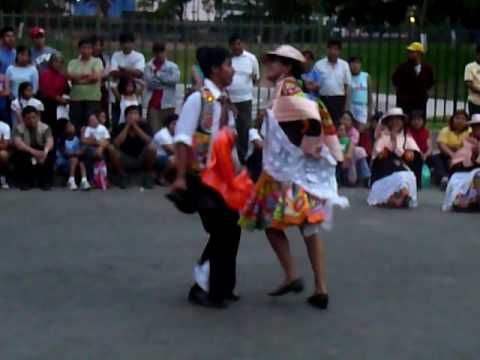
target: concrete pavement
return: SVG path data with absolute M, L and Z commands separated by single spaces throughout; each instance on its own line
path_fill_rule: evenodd
M 163 190 L 144 191 L 133 188 L 126 191 L 75 193 L 57 189 L 51 193 L 10 191 L 0 193 L 0 360 L 44 360 L 242 359 L 478 359 L 480 355 L 480 289 L 478 285 L 480 270 L 479 214 L 445 214 L 440 211 L 442 194 L 432 189 L 420 194 L 420 208 L 410 211 L 370 209 L 365 204 L 366 190 L 345 190 L 352 203 L 351 209 L 337 212 L 334 232 L 323 234 L 328 250 L 328 272 L 331 306 L 327 313 L 312 309 L 305 304 L 306 293 L 273 300 L 265 294 L 280 282 L 280 270 L 263 233 L 247 233 L 243 236 L 239 260 L 239 288 L 243 301 L 224 312 L 189 306 L 185 298 L 190 284 L 192 264 L 200 252 L 205 239 L 198 218 L 178 214 L 163 197 Z M 294 228 L 290 233 L 300 272 L 305 276 L 310 290 L 312 281 L 305 250 L 298 232 Z

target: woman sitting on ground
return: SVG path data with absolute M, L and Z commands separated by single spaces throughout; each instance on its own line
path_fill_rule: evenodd
M 449 165 L 452 158 L 455 154 L 463 145 L 464 140 L 469 136 L 469 128 L 467 123 L 469 116 L 463 109 L 453 114 L 449 121 L 449 125 L 441 130 L 437 139 L 437 143 L 440 153 L 432 157 L 432 171 L 435 182 L 443 189 L 447 187 L 449 175 Z
M 464 140 L 463 147 L 456 152 L 452 158 L 450 170 L 451 176 L 449 181 L 443 207 L 444 211 L 452 209 L 461 211 L 476 210 L 480 210 L 480 114 L 476 114 L 468 124 L 471 126 L 472 131 L 471 135 Z
M 373 154 L 372 171 L 372 188 L 368 197 L 368 204 L 372 206 L 383 206 L 395 208 L 416 207 L 417 203 L 417 189 L 416 178 L 412 169 L 423 165 L 420 150 L 414 140 L 405 130 L 405 123 L 407 118 L 402 109 L 398 108 L 392 108 L 381 120 L 382 124 L 385 128 L 375 143 Z

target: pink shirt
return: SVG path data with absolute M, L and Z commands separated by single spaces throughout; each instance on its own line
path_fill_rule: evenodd
M 480 142 L 476 139 L 472 137 L 469 137 L 464 140 L 462 148 L 453 154 L 451 162 L 452 166 L 459 164 L 463 164 L 466 167 L 470 167 L 474 165 L 472 159 L 475 149 L 480 152 Z M 478 163 L 478 158 L 477 161 Z
M 408 150 L 420 152 L 420 150 L 414 139 L 408 133 L 405 140 L 405 136 L 403 132 L 397 135 L 396 140 L 396 146 L 392 143 L 391 136 L 387 132 L 383 132 L 379 139 L 376 142 L 374 146 L 373 158 L 375 158 L 386 149 L 390 151 L 395 153 L 399 157 L 403 156 L 404 152 Z

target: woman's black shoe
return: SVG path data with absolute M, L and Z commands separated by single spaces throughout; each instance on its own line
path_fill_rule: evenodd
M 327 309 L 329 301 L 329 297 L 328 294 L 317 294 L 312 296 L 307 299 L 308 303 L 314 307 L 321 309 Z
M 299 278 L 286 285 L 283 286 L 276 290 L 269 293 L 268 295 L 274 297 L 282 296 L 287 294 L 290 293 L 299 293 L 303 291 L 304 289 L 303 279 Z

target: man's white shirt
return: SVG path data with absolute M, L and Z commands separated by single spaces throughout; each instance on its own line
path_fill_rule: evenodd
M 260 68 L 259 63 L 255 55 L 247 51 L 243 51 L 241 55 L 232 57 L 232 67 L 234 68 L 235 72 L 232 83 L 227 90 L 231 100 L 234 103 L 249 101 L 253 99 L 253 79 L 260 79 Z

